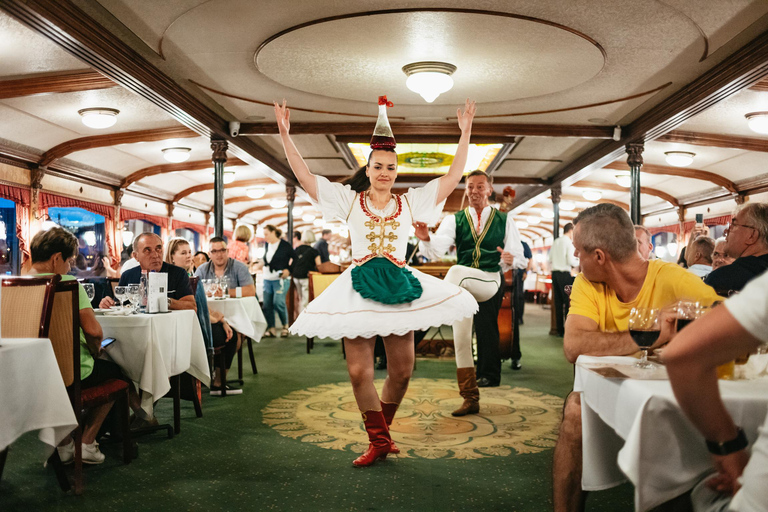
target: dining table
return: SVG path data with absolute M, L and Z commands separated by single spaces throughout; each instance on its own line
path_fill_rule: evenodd
M 242 297 L 216 298 L 208 297 L 208 307 L 223 314 L 228 323 L 233 329 L 257 342 L 259 342 L 267 328 L 267 323 L 258 300 L 256 297 Z
M 59 443 L 76 428 L 77 422 L 50 340 L 42 338 L 24 339 L 15 339 L 3 338 L 0 343 L 0 412 L 0 456 L 17 439 L 24 433 L 39 430 L 38 438 L 45 444 L 44 459 L 48 458 Z
M 156 400 L 164 396 L 171 388 L 170 377 L 186 372 L 202 382 L 205 386 L 210 386 L 210 375 L 207 352 L 201 328 L 194 310 L 176 310 L 163 313 L 145 314 L 122 314 L 117 311 L 96 310 L 96 318 L 102 328 L 104 337 L 112 337 L 116 340 L 104 349 L 108 357 L 118 364 L 129 378 L 136 383 L 141 391 L 141 407 L 149 416 L 153 418 L 153 405 Z
M 582 488 L 589 491 L 604 490 L 628 481 L 635 486 L 635 510 L 644 512 L 683 494 L 715 469 L 703 436 L 685 416 L 675 398 L 664 367 L 658 363 L 652 371 L 634 368 L 637 359 L 630 357 L 592 357 L 583 355 L 578 358 L 575 368 L 574 391 L 581 393 L 583 471 Z M 763 370 L 757 377 L 747 380 L 719 380 L 719 387 L 724 404 L 734 421 L 744 429 L 750 444 L 755 441 L 768 412 L 768 378 Z

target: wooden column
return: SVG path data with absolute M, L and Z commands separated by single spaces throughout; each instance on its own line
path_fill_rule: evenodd
M 207 251 L 210 237 L 209 232 L 209 227 L 211 212 L 205 212 L 205 227 L 200 250 Z
M 115 214 L 113 239 L 115 247 L 118 252 L 113 260 L 113 267 L 115 270 L 119 270 L 121 257 L 124 246 L 122 236 L 123 228 L 123 224 L 121 220 L 121 213 L 122 199 L 124 195 L 124 189 L 116 189 L 114 192 L 114 196 Z
M 293 227 L 294 223 L 293 214 L 293 207 L 295 199 L 296 187 L 291 185 L 286 185 L 287 213 L 287 230 L 286 239 L 291 245 L 293 242 Z
M 557 185 L 552 187 L 551 192 L 551 198 L 553 205 L 553 211 L 554 215 L 553 220 L 553 240 L 558 238 L 560 233 L 559 230 L 559 225 L 560 217 L 559 206 L 561 198 L 561 185 Z
M 172 221 L 173 223 L 173 216 L 175 209 L 175 205 L 172 201 L 167 202 L 168 224 L 168 237 L 174 237 L 174 231 Z
M 626 145 L 626 151 L 628 155 L 627 159 L 627 163 L 630 169 L 631 184 L 630 187 L 630 216 L 633 223 L 637 225 L 641 224 L 640 203 L 640 192 L 641 188 L 640 179 L 640 173 L 643 162 L 642 154 L 644 149 L 644 143 L 630 143 Z
M 226 152 L 228 147 L 227 141 L 219 140 L 211 140 L 211 148 L 213 152 L 212 160 L 214 165 L 214 236 L 223 238 L 224 234 L 224 167 L 227 160 Z

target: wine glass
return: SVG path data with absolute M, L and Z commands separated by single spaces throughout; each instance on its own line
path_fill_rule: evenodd
M 89 301 L 92 301 L 95 295 L 95 291 L 94 284 L 92 283 L 82 283 L 82 285 L 85 291 Z
M 675 308 L 676 320 L 676 331 L 678 332 L 688 325 L 699 316 L 701 306 L 698 302 L 682 300 L 677 303 Z
M 128 293 L 127 286 L 116 286 L 114 290 L 114 294 L 117 300 L 117 305 L 119 305 L 119 311 L 123 311 L 123 303 L 126 299 Z
M 219 284 L 219 288 L 221 289 L 222 293 L 222 298 L 228 298 L 229 294 L 228 277 L 225 275 L 220 277 L 218 282 Z
M 206 280 L 203 280 L 203 285 L 206 296 L 207 297 L 212 297 L 212 280 L 208 279 L 204 279 Z
M 129 284 L 127 288 L 127 296 L 132 308 L 133 312 L 135 312 L 140 300 L 140 284 Z
M 633 340 L 643 352 L 641 360 L 634 366 L 643 369 L 651 369 L 656 366 L 647 361 L 647 357 L 648 349 L 658 340 L 660 333 L 660 329 L 659 310 L 654 308 L 637 307 L 631 310 L 629 320 L 629 332 Z

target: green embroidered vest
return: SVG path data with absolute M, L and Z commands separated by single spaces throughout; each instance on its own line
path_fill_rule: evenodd
M 468 208 L 455 214 L 457 264 L 465 266 L 475 268 L 488 272 L 498 272 L 500 268 L 500 254 L 496 247 L 503 247 L 506 225 L 507 215 L 492 207 L 490 216 L 481 233 L 477 233 Z

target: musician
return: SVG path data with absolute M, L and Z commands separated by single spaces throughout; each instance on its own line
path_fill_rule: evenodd
M 439 258 L 455 243 L 458 262 L 447 273 L 445 280 L 469 291 L 481 305 L 479 311 L 474 317 L 478 351 L 478 366 L 475 374 L 471 348 L 473 318 L 467 318 L 454 322 L 453 328 L 459 390 L 464 401 L 461 407 L 451 414 L 455 416 L 479 413 L 479 387 L 494 387 L 500 385 L 501 371 L 501 362 L 499 354 L 499 336 L 497 319 L 502 297 L 502 272 L 511 269 L 525 269 L 527 264 L 519 234 L 512 217 L 490 206 L 488 200 L 492 192 L 492 178 L 483 171 L 474 170 L 465 178 L 465 192 L 470 207 L 445 218 L 435 234 L 430 234 L 425 223 L 415 222 L 416 235 L 421 241 L 421 251 L 431 259 Z M 518 340 L 515 340 L 512 358 L 519 361 L 521 357 Z

